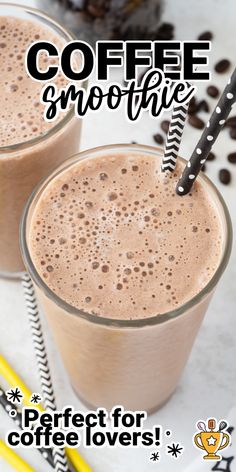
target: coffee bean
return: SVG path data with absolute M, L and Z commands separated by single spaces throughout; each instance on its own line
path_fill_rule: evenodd
M 174 37 L 174 28 L 173 24 L 169 23 L 164 23 L 160 25 L 160 26 L 155 37 L 156 40 L 172 40 Z
M 157 133 L 158 134 L 153 135 L 153 138 L 156 143 L 161 145 L 162 143 L 163 145 L 164 139 L 161 134 Z
M 212 97 L 215 98 L 219 96 L 219 91 L 217 87 L 213 85 L 211 85 L 207 87 L 207 94 Z
M 104 17 L 105 14 L 107 9 L 106 6 L 106 2 L 102 1 L 104 0 L 95 1 L 91 0 L 87 2 L 86 9 L 91 16 L 96 18 L 103 17 Z
M 222 168 L 224 169 L 220 169 L 219 174 L 219 178 L 220 182 L 226 185 L 228 185 L 230 183 L 231 179 L 231 174 L 228 169 Z
M 152 69 L 153 68 L 149 67 L 147 68 L 139 75 L 138 80 L 138 84 L 141 85 L 141 83 L 145 75 L 148 71 Z M 126 86 L 128 83 L 129 82 L 126 82 Z
M 197 111 L 202 111 L 209 112 L 209 106 L 206 100 L 201 100 L 197 105 Z
M 219 73 L 223 73 L 227 71 L 229 68 L 231 64 L 229 60 L 227 59 L 223 59 L 221 60 L 217 63 L 216 63 L 215 67 L 215 71 Z
M 189 103 L 188 112 L 189 115 L 192 115 L 196 113 L 197 111 L 197 105 L 196 98 L 194 97 L 192 97 Z
M 230 153 L 227 157 L 228 161 L 233 164 L 236 164 L 236 152 L 232 152 L 234 153 Z
M 172 31 L 174 30 L 174 25 L 171 23 L 166 22 L 162 23 L 159 27 L 159 30 Z
M 168 120 L 164 120 L 160 123 L 162 124 L 160 125 L 162 130 L 167 134 L 168 132 L 170 121 Z
M 226 121 L 225 126 L 228 127 L 236 127 L 236 116 L 233 116 L 229 118 Z
M 201 168 L 201 171 L 204 172 L 206 171 L 206 166 L 204 163 Z
M 233 128 L 233 126 L 230 130 L 230 135 L 231 139 L 236 140 L 236 128 Z
M 215 160 L 216 157 L 214 153 L 212 152 L 210 152 L 207 158 L 208 161 L 212 161 Z
M 175 53 L 172 53 L 170 50 L 169 55 L 172 56 L 170 55 L 174 55 L 178 58 L 179 64 L 177 65 L 178 64 L 171 65 L 169 66 L 171 70 L 176 71 L 181 71 L 182 67 L 182 60 L 181 56 Z M 173 84 L 175 83 L 171 83 L 171 86 L 175 85 Z
M 209 41 L 213 39 L 213 35 L 212 32 L 208 31 L 207 31 L 203 32 L 203 33 L 199 35 L 197 39 L 200 40 Z
M 195 115 L 190 115 L 188 119 L 189 124 L 195 128 L 198 129 L 203 129 L 205 125 L 203 121 L 204 120 L 202 120 L 198 117 Z

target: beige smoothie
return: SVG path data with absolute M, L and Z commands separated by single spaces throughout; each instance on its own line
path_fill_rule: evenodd
M 175 187 L 183 167 L 182 161 L 178 163 L 175 172 L 167 175 L 160 171 L 160 154 L 141 150 L 106 152 L 80 160 L 61 171 L 45 186 L 36 202 L 27 225 L 27 238 L 30 257 L 43 284 L 50 290 L 50 294 L 39 293 L 74 387 L 85 402 L 92 405 L 110 407 L 116 403 L 132 408 L 152 410 L 163 403 L 173 391 L 187 358 L 210 298 L 211 292 L 201 298 L 195 306 L 185 309 L 181 316 L 175 317 L 174 312 L 191 300 L 208 285 L 220 264 L 224 243 L 222 219 L 213 195 L 198 181 L 187 197 L 179 197 L 175 192 Z M 173 314 L 163 324 L 162 319 L 168 311 Z M 52 300 L 53 294 L 60 298 Z M 93 315 L 89 320 L 85 314 Z
M 218 266 L 222 251 L 221 228 L 216 209 L 203 188 L 199 185 L 184 199 L 176 195 L 173 183 L 180 174 L 180 164 L 174 174 L 168 177 L 159 171 L 159 161 L 153 156 L 138 155 L 130 153 L 89 159 L 82 161 L 52 181 L 39 202 L 32 218 L 30 237 L 30 248 L 33 259 L 39 273 L 53 291 L 71 305 L 99 316 L 117 319 L 137 319 L 149 317 L 172 310 L 180 306 L 201 291 L 212 277 Z
M 37 40 L 42 39 L 51 41 L 61 48 L 67 39 L 71 39 L 70 35 L 50 24 L 50 20 L 33 12 L 34 21 L 22 17 L 18 18 L 16 13 L 23 12 L 23 8 L 14 8 L 15 16 L 5 16 L 2 12 L 4 7 L 0 6 L 0 62 L 1 66 L 0 83 L 0 100 L 1 104 L 0 117 L 0 225 L 1 229 L 0 242 L 0 273 L 10 275 L 23 270 L 24 268 L 19 249 L 18 238 L 20 217 L 27 199 L 35 185 L 65 159 L 78 151 L 80 128 L 80 123 L 72 114 L 61 116 L 56 122 L 50 123 L 45 122 L 43 115 L 44 108 L 40 103 L 40 92 L 43 84 L 33 80 L 27 74 L 25 68 L 25 53 L 30 44 Z M 43 51 L 39 57 L 39 65 L 43 70 L 47 68 L 50 61 Z M 56 80 L 57 85 L 64 85 L 66 80 L 59 75 Z

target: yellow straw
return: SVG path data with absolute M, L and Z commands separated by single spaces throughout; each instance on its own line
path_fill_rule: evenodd
M 18 472 L 36 472 L 35 469 L 34 469 L 30 466 L 19 456 L 1 440 L 0 441 L 0 455 Z
M 11 387 L 19 387 L 22 392 L 24 398 L 23 399 L 25 406 L 32 406 L 30 402 L 31 395 L 32 395 L 30 391 L 12 368 L 4 358 L 1 354 L 0 357 L 0 374 L 7 382 Z M 37 405 L 33 405 L 36 407 L 42 412 L 44 411 L 42 406 L 38 404 L 35 404 Z
M 30 399 L 32 394 L 22 380 L 16 373 L 8 363 L 4 357 L 0 354 L 0 374 L 8 383 L 12 387 L 18 386 L 21 390 L 24 397 L 22 402 L 27 406 L 31 406 Z M 93 472 L 91 468 L 85 461 L 75 448 L 65 448 L 66 454 L 68 458 L 74 467 L 77 472 Z M 34 405 L 42 412 L 44 411 L 43 407 L 40 405 Z M 28 472 L 28 469 L 22 470 L 24 469 L 18 469 L 24 472 Z M 30 472 L 33 469 L 29 469 Z

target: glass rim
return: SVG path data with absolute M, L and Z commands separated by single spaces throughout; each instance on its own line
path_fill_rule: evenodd
M 47 131 L 41 135 L 35 137 L 26 141 L 22 141 L 18 143 L 6 146 L 0 146 L 0 155 L 5 153 L 6 154 L 23 150 L 42 142 L 56 134 L 59 131 L 69 122 L 71 121 L 74 116 L 74 107 L 72 107 L 58 122 Z M 67 29 L 59 22 L 46 13 L 45 13 L 39 9 L 22 4 L 11 3 L 5 2 L 0 2 L 0 16 L 8 16 L 1 14 L 1 8 L 13 8 L 17 10 L 22 11 L 28 12 L 36 17 L 40 19 L 44 19 L 48 22 L 48 27 L 55 27 L 59 33 L 63 34 L 65 38 L 69 41 L 75 40 L 76 36 L 72 32 Z M 84 80 L 85 87 L 87 82 Z M 11 17 L 15 16 L 10 14 Z
M 233 235 L 231 219 L 227 206 L 222 196 L 216 187 L 208 177 L 201 172 L 197 178 L 210 188 L 218 199 L 222 208 L 226 226 L 226 234 L 224 247 L 219 264 L 213 276 L 201 291 L 182 305 L 177 308 L 161 314 L 150 317 L 133 320 L 124 320 L 116 319 L 94 315 L 81 310 L 66 302 L 51 290 L 38 273 L 36 268 L 31 258 L 27 241 L 27 224 L 28 216 L 31 206 L 42 192 L 52 180 L 77 162 L 98 153 L 113 151 L 121 152 L 125 150 L 158 154 L 163 153 L 163 148 L 137 144 L 114 144 L 96 147 L 78 153 L 74 155 L 56 169 L 46 178 L 39 183 L 31 194 L 27 202 L 22 215 L 20 226 L 20 244 L 23 260 L 26 268 L 37 287 L 42 290 L 44 294 L 61 308 L 72 315 L 81 317 L 88 321 L 99 325 L 112 326 L 122 328 L 139 328 L 159 324 L 175 318 L 181 315 L 202 301 L 216 286 L 227 265 L 231 252 Z M 186 163 L 185 159 L 178 157 L 182 162 Z M 178 198 L 184 198 L 183 195 Z

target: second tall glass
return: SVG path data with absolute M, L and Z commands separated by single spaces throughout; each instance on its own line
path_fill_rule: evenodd
M 74 116 L 74 111 L 70 110 L 57 124 L 51 126 L 46 132 L 29 140 L 25 140 L 22 132 L 22 138 L 16 143 L 14 124 L 9 131 L 12 135 L 13 146 L 10 139 L 8 145 L 0 147 L 0 269 L 0 276 L 15 277 L 24 270 L 24 267 L 20 252 L 18 238 L 20 217 L 26 201 L 36 184 L 45 177 L 57 166 L 79 150 L 81 121 Z M 1 30 L 1 39 L 4 40 L 4 33 L 7 29 L 3 22 L 18 21 L 18 25 L 25 20 L 32 22 L 37 26 L 42 27 L 61 42 L 71 41 L 74 37 L 57 23 L 39 11 L 26 7 L 3 3 L 0 7 Z M 30 101 L 30 90 L 23 91 L 32 109 L 34 108 Z M 10 58 L 8 70 L 12 69 L 12 79 L 16 73 L 10 63 L 14 59 Z M 2 117 L 0 127 L 8 128 Z M 20 105 L 16 102 L 17 113 L 21 113 Z M 22 81 L 22 77 L 16 77 L 18 79 Z M 32 121 L 32 126 L 36 125 Z

